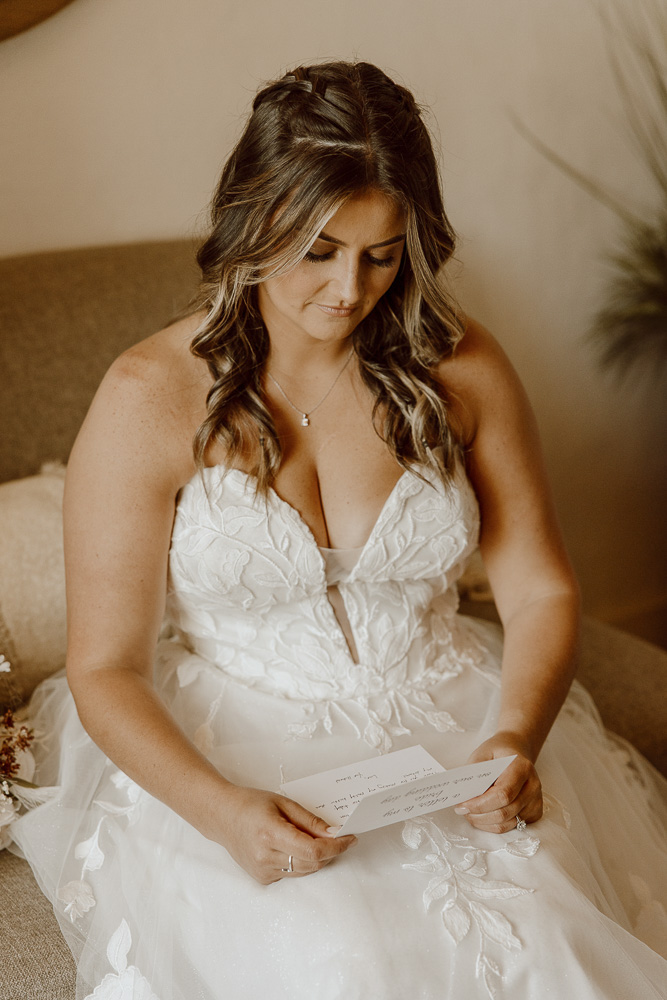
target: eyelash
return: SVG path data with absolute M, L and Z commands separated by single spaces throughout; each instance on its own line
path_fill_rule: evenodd
M 330 251 L 324 254 L 316 254 L 311 251 L 307 251 L 304 258 L 307 261 L 315 263 L 324 262 L 332 258 L 334 251 Z M 369 254 L 367 257 L 368 261 L 375 266 L 383 268 L 391 267 L 395 261 L 395 257 L 391 256 L 384 259 L 376 258 Z

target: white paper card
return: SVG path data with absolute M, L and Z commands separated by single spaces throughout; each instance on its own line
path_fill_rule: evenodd
M 337 836 L 361 833 L 454 805 L 483 793 L 513 760 L 514 756 L 468 765 L 446 771 L 422 746 L 413 747 L 287 783 L 282 786 L 283 793 L 323 818 L 331 825 L 343 825 Z
M 420 745 L 411 747 L 281 784 L 281 789 L 284 794 L 322 818 L 331 825 L 340 826 L 350 815 L 361 800 L 367 795 L 392 789 L 398 784 L 411 782 L 427 776 L 445 772 L 443 766 Z
M 422 778 L 405 785 L 401 784 L 387 791 L 382 791 L 366 796 L 355 809 L 336 836 L 361 833 L 407 819 L 452 806 L 481 794 L 489 788 L 511 762 L 516 758 L 513 756 L 467 765 Z

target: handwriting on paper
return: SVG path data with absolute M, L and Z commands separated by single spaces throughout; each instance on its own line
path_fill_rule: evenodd
M 281 790 L 332 825 L 341 826 L 338 836 L 350 833 L 360 833 L 451 806 L 481 794 L 494 782 L 514 758 L 513 756 L 467 765 L 446 771 L 424 748 L 419 745 L 284 784 Z
M 403 750 L 397 751 L 286 783 L 281 786 L 283 793 L 323 818 L 332 825 L 341 825 L 364 797 L 379 792 L 391 790 L 397 785 L 411 783 L 424 777 L 444 772 L 443 766 L 421 746 L 417 745 Z

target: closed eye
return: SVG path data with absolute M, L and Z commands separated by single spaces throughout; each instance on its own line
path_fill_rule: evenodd
M 386 258 L 376 258 L 369 254 L 368 259 L 371 263 L 379 267 L 388 268 L 394 265 L 395 261 L 395 256 L 391 256 Z
M 311 251 L 307 251 L 305 255 L 304 259 L 311 262 L 321 262 L 326 261 L 332 258 L 335 252 L 333 250 L 323 254 L 317 254 Z
M 308 250 L 304 256 L 305 261 L 316 263 L 328 261 L 334 256 L 335 249 L 322 254 L 318 254 Z M 395 261 L 395 256 L 393 255 L 386 258 L 377 258 L 370 254 L 367 254 L 366 257 L 369 263 L 375 266 L 383 268 L 388 268 L 394 265 Z

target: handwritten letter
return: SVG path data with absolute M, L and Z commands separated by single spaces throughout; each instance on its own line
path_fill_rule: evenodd
M 368 831 L 454 805 L 483 793 L 499 776 L 514 758 L 513 756 L 467 765 L 446 771 L 421 745 L 409 748 L 287 783 L 282 786 L 283 793 L 323 818 L 331 825 L 342 826 L 337 836 Z

